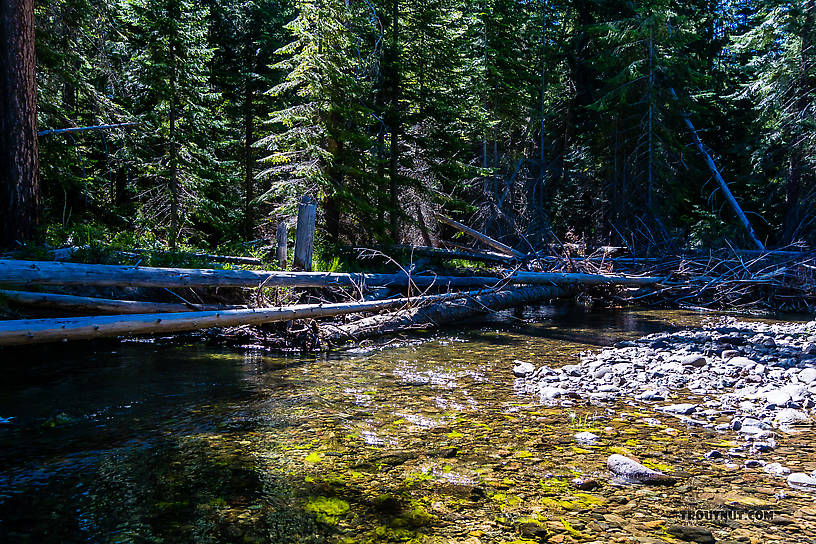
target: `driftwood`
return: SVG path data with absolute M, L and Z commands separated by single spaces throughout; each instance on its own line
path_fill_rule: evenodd
M 92 265 L 47 261 L 0 260 L 0 284 L 25 285 L 77 285 L 150 287 L 319 287 L 353 286 L 364 287 L 406 287 L 409 283 L 409 276 L 404 273 L 384 274 L 271 271 L 159 268 L 116 265 Z M 410 276 L 410 282 L 417 287 L 455 288 L 460 287 L 492 287 L 500 283 L 541 285 L 566 284 L 609 285 L 646 285 L 661 282 L 661 277 L 632 277 L 591 274 L 519 272 L 504 278 L 415 275 Z
M 406 331 L 412 329 L 422 329 L 431 328 L 486 313 L 524 305 L 539 303 L 545 300 L 567 296 L 569 291 L 565 288 L 540 286 L 513 289 L 497 292 L 480 294 L 452 303 L 439 302 L 393 313 L 369 317 L 347 324 L 337 326 L 329 324 L 321 325 L 321 341 L 327 344 L 337 344 Z
M 464 225 L 437 212 L 435 216 L 439 221 L 465 233 L 487 245 L 506 255 L 520 259 L 528 259 L 527 255 L 475 230 Z
M 104 316 L 55 319 L 35 319 L 0 321 L 0 346 L 23 345 L 72 340 L 82 340 L 143 334 L 164 334 L 205 329 L 215 327 L 226 327 L 244 325 L 255 325 L 272 322 L 308 318 L 321 318 L 353 313 L 387 310 L 413 304 L 419 304 L 460 298 L 469 294 L 455 293 L 409 298 L 401 298 L 377 301 L 344 303 L 295 305 L 286 307 L 194 312 L 139 314 L 124 316 Z
M 98 298 L 60 294 L 4 290 L 0 290 L 0 299 L 4 299 L 14 304 L 29 307 L 45 308 L 88 313 L 130 314 L 151 313 L 202 311 L 210 311 L 241 308 L 236 306 L 226 306 L 176 303 L 162 303 L 138 301 Z

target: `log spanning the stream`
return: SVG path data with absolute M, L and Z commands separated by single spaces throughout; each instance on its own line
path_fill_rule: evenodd
M 557 285 L 649 285 L 661 282 L 661 278 L 651 277 L 613 276 L 593 274 L 517 272 L 503 278 L 478 276 L 460 276 L 408 275 L 404 273 L 384 274 L 270 271 L 165 268 L 112 265 L 94 265 L 46 261 L 0 260 L 0 284 L 17 285 L 72 285 L 154 287 L 294 287 L 298 288 L 351 286 L 368 287 L 406 287 L 410 284 L 422 288 L 486 288 L 504 284 Z
M 337 326 L 329 324 L 321 327 L 321 340 L 327 344 L 339 344 L 349 341 L 357 341 L 413 329 L 426 329 L 487 313 L 520 306 L 535 304 L 546 300 L 568 296 L 570 290 L 555 286 L 536 286 L 474 295 L 454 304 L 437 302 L 392 313 L 368 317 L 346 324 Z
M 203 311 L 212 311 L 241 308 L 237 306 L 227 306 L 196 304 L 172 303 L 164 303 L 111 299 L 60 294 L 6 290 L 0 290 L 0 298 L 21 306 L 93 313 L 128 314 Z
M 35 319 L 0 321 L 0 346 L 24 345 L 72 340 L 83 340 L 143 334 L 166 334 L 220 327 L 251 325 L 305 318 L 321 318 L 353 313 L 379 311 L 403 307 L 407 305 L 455 300 L 479 294 L 472 292 L 446 294 L 363 302 L 295 305 L 286 307 L 194 312 L 140 314 L 124 316 L 103 316 L 56 319 Z

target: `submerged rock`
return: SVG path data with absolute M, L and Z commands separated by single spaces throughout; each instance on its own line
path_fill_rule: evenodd
M 671 525 L 666 528 L 666 532 L 679 539 L 688 542 L 694 542 L 700 544 L 710 544 L 715 542 L 712 532 L 704 527 L 694 526 Z
M 664 406 L 656 407 L 656 409 L 664 412 L 675 414 L 688 415 L 693 413 L 696 409 L 698 405 L 687 403 L 681 404 L 676 404 Z
M 575 440 L 580 443 L 584 444 L 588 444 L 590 445 L 595 443 L 598 441 L 599 437 L 593 433 L 587 431 L 583 431 L 574 435 Z
M 609 469 L 612 473 L 628 482 L 653 485 L 674 485 L 678 479 L 647 467 L 634 460 L 619 454 L 613 454 L 608 458 L 607 465 Z
M 588 479 L 577 477 L 572 480 L 572 485 L 579 490 L 590 491 L 601 487 L 600 483 L 593 479 Z

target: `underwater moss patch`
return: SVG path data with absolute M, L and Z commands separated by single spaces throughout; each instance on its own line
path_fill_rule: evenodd
M 650 461 L 649 460 L 645 460 L 641 463 L 648 468 L 664 472 L 669 472 L 673 470 L 671 466 L 663 463 Z
M 586 538 L 586 535 L 574 528 L 565 518 L 561 517 L 560 520 L 566 531 L 572 536 L 578 538 Z
M 305 457 L 305 461 L 309 463 L 318 463 L 321 461 L 322 457 L 318 452 L 312 452 Z
M 520 503 L 521 499 L 517 496 L 500 492 L 493 494 L 489 498 L 500 506 L 505 507 L 513 507 Z
M 350 508 L 349 503 L 341 499 L 330 497 L 325 497 L 322 496 L 310 499 L 306 505 L 305 510 L 314 513 L 319 521 L 331 525 L 336 525 L 339 517 L 344 515 L 349 512 Z

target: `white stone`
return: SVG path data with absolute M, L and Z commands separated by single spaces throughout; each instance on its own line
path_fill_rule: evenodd
M 797 377 L 799 381 L 806 384 L 810 384 L 816 381 L 816 368 L 810 367 L 802 370 L 798 373 Z
M 813 477 L 805 473 L 791 473 L 787 479 L 787 483 L 791 488 L 804 491 L 816 492 L 816 478 Z
M 578 433 L 574 435 L 575 440 L 580 443 L 589 445 L 593 444 L 597 442 L 599 438 L 598 436 L 592 433 L 587 431 L 583 431 Z
M 519 377 L 523 377 L 527 376 L 531 374 L 535 371 L 535 366 L 531 363 L 517 360 L 513 362 L 516 364 L 513 368 L 513 372 L 515 376 Z
M 785 467 L 777 462 L 766 464 L 762 469 L 767 473 L 777 477 L 783 477 L 787 475 L 791 472 L 789 468 Z

